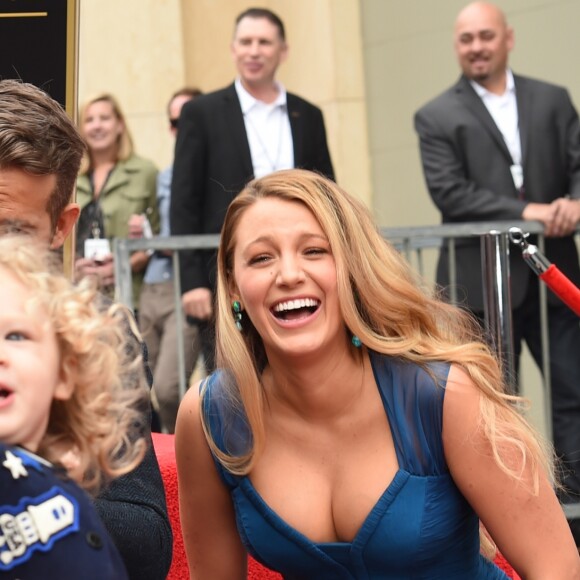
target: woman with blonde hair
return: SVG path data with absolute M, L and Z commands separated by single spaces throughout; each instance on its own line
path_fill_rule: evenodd
M 76 288 L 62 273 L 62 265 L 55 254 L 29 236 L 7 234 L 0 237 L 0 486 L 2 490 L 0 512 L 4 541 L 0 546 L 0 573 L 8 571 L 11 577 L 92 578 L 127 579 L 124 564 L 90 500 L 78 485 L 95 497 L 112 480 L 135 469 L 142 461 L 146 447 L 143 409 L 148 402 L 141 358 L 127 349 L 126 329 L 129 319 L 120 306 L 100 309 L 97 291 L 92 281 L 85 279 Z
M 523 578 L 580 578 L 580 561 L 568 525 L 553 490 L 551 458 L 522 415 L 520 399 L 507 394 L 497 360 L 484 343 L 468 315 L 435 297 L 417 278 L 405 260 L 381 236 L 363 204 L 320 175 L 300 170 L 280 171 L 249 183 L 230 205 L 222 230 L 218 261 L 217 347 L 218 370 L 186 395 L 179 410 L 176 435 L 181 521 L 192 578 L 243 578 L 247 553 L 288 578 L 350 578 L 500 579 L 508 577 L 481 553 L 480 521 L 493 542 Z
M 126 238 L 129 234 L 129 221 L 133 216 L 142 215 L 147 217 L 153 233 L 158 232 L 159 222 L 156 198 L 156 186 L 157 170 L 152 162 L 137 155 L 134 151 L 133 142 L 125 116 L 116 98 L 110 94 L 104 93 L 90 99 L 81 107 L 79 126 L 80 132 L 87 145 L 87 151 L 82 161 L 77 184 L 77 201 L 82 209 L 77 229 L 77 254 L 76 269 L 78 278 L 90 275 L 96 277 L 102 287 L 111 289 L 114 282 L 114 269 L 110 243 L 113 238 Z M 133 303 L 137 304 L 143 276 L 149 257 L 146 251 L 138 251 L 131 254 L 131 269 L 133 273 Z

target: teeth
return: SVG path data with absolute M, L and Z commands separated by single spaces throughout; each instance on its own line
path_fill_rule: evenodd
M 319 302 L 313 299 L 307 298 L 305 299 L 298 299 L 280 303 L 275 306 L 274 310 L 277 312 L 287 311 L 307 307 L 316 307 Z

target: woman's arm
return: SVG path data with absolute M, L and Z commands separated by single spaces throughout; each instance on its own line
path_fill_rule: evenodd
M 449 375 L 444 402 L 443 425 L 443 441 L 446 460 L 455 483 L 474 509 L 501 552 L 524 580 L 567 580 L 580 579 L 580 558 L 564 514 L 545 473 L 540 472 L 539 495 L 533 495 L 531 470 L 527 466 L 522 475 L 522 481 L 517 481 L 500 469 L 492 455 L 491 446 L 484 436 L 479 405 L 481 393 L 463 370 L 453 365 Z M 517 467 L 520 460 L 514 445 L 512 450 L 504 443 L 505 458 L 511 467 Z
M 219 476 L 202 429 L 199 404 L 199 384 L 191 387 L 180 404 L 176 426 L 176 450 L 181 524 L 191 579 L 202 580 L 228 580 L 245 579 L 247 572 L 246 552 L 240 540 L 236 526 L 234 510 L 229 491 Z

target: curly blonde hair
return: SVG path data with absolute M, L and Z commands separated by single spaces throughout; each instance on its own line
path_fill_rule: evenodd
M 243 332 L 238 330 L 231 312 L 234 264 L 233 259 L 237 227 L 246 210 L 260 199 L 272 198 L 301 203 L 313 213 L 328 238 L 336 264 L 339 301 L 346 328 L 372 350 L 425 366 L 432 361 L 446 361 L 464 369 L 482 394 L 480 405 L 483 432 L 490 443 L 495 460 L 502 470 L 522 482 L 528 465 L 533 475 L 533 492 L 538 493 L 540 468 L 553 477 L 552 457 L 547 446 L 522 415 L 523 400 L 508 393 L 498 360 L 481 338 L 481 330 L 468 313 L 439 299 L 418 277 L 404 258 L 380 234 L 367 207 L 331 181 L 317 174 L 302 169 L 277 172 L 250 182 L 229 206 L 222 229 L 218 260 L 217 312 L 217 365 L 228 370 L 234 380 L 225 382 L 231 404 L 244 410 L 252 436 L 252 446 L 245 455 L 232 456 L 218 450 L 202 412 L 204 430 L 213 453 L 230 472 L 240 475 L 248 474 L 264 446 L 264 397 L 259 377 L 267 362 L 262 340 L 249 319 L 244 319 Z M 515 449 L 520 460 L 514 461 L 509 454 Z
M 144 369 L 137 338 L 131 343 L 128 337 L 130 315 L 119 305 L 106 305 L 89 279 L 84 279 L 76 287 L 62 274 L 62 265 L 56 253 L 51 252 L 27 235 L 7 234 L 0 235 L 0 267 L 7 271 L 31 291 L 30 306 L 46 312 L 55 333 L 60 352 L 60 361 L 74 377 L 74 390 L 69 400 L 53 400 L 47 430 L 36 452 L 53 463 L 62 463 L 64 457 L 75 458 L 68 474 L 90 493 L 96 493 L 109 480 L 131 471 L 141 462 L 145 451 L 144 421 L 147 398 Z

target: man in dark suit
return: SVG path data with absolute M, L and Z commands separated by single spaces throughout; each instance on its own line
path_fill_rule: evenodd
M 544 223 L 547 255 L 575 284 L 580 284 L 580 271 L 573 233 L 580 220 L 580 128 L 578 116 L 565 88 L 512 74 L 508 66 L 508 55 L 514 44 L 513 30 L 508 26 L 502 12 L 493 4 L 474 2 L 461 11 L 455 24 L 455 48 L 463 74 L 456 84 L 420 109 L 415 117 L 425 178 L 431 197 L 441 212 L 444 223 L 495 220 L 536 220 Z M 562 495 L 565 502 L 578 502 L 580 495 L 580 326 L 576 315 L 551 294 L 549 301 L 549 332 L 552 387 L 553 435 L 556 451 L 563 461 L 564 484 L 570 493 Z M 516 252 L 512 252 L 510 261 L 515 350 L 519 358 L 522 338 L 526 341 L 535 360 L 541 367 L 541 352 L 538 287 L 534 274 Z M 481 318 L 483 307 L 481 266 L 479 239 L 459 240 L 456 252 L 458 291 L 465 294 L 466 305 Z M 447 252 L 442 250 L 437 276 L 439 284 L 448 285 Z M 572 526 L 576 541 L 580 546 L 580 525 L 574 520 Z
M 277 15 L 267 9 L 250 8 L 238 16 L 231 48 L 238 75 L 235 83 L 223 89 L 205 95 L 185 105 L 181 113 L 176 144 L 171 197 L 171 228 L 174 235 L 219 233 L 230 202 L 250 179 L 278 170 L 296 167 L 317 171 L 333 179 L 334 175 L 327 144 L 324 122 L 320 109 L 297 96 L 289 93 L 275 79 L 277 68 L 286 59 L 288 50 L 283 23 Z M 216 251 L 197 251 L 181 253 L 181 278 L 184 312 L 200 325 L 202 344 L 207 370 L 214 368 L 213 312 L 212 297 L 215 284 Z

